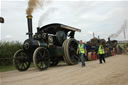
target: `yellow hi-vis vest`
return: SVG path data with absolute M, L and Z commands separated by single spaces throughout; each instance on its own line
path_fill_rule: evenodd
M 83 53 L 85 53 L 84 44 L 80 45 L 79 43 L 79 53 L 85 54 Z
M 104 48 L 103 50 L 102 45 L 100 45 L 98 49 L 98 54 L 104 54 Z

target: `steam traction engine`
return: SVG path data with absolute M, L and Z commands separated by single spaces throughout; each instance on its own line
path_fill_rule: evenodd
M 105 50 L 105 57 L 108 57 L 114 55 L 114 49 L 115 49 L 117 45 L 117 41 L 115 40 L 110 40 L 110 39 L 109 37 L 107 42 L 106 43 L 105 39 L 92 38 L 91 40 L 86 43 L 88 54 L 88 60 L 96 60 L 98 58 L 97 51 L 98 53 L 98 48 L 100 44 L 100 42 L 103 46 Z
M 27 35 L 29 35 L 29 39 L 25 40 L 23 45 L 23 49 L 19 49 L 14 55 L 13 62 L 17 70 L 22 71 L 23 71 L 27 70 L 30 66 L 31 62 L 33 62 L 36 67 L 40 70 L 44 70 L 48 68 L 49 66 L 53 66 L 57 65 L 59 61 L 63 60 L 69 65 L 73 65 L 78 63 L 79 59 L 79 58 L 76 53 L 77 47 L 78 42 L 74 39 L 74 35 L 76 31 L 80 32 L 81 30 L 61 24 L 56 23 L 52 24 L 49 24 L 40 28 L 37 28 L 37 34 L 36 32 L 34 36 L 32 30 L 32 16 L 27 16 L 28 22 L 28 31 Z

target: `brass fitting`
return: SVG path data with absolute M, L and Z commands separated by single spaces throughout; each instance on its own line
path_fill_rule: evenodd
M 32 19 L 32 15 L 29 15 L 25 17 L 29 18 L 27 19 Z

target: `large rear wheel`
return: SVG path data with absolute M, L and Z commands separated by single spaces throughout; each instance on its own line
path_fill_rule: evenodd
M 72 38 L 65 40 L 63 44 L 64 50 L 64 59 L 67 64 L 72 65 L 77 64 L 79 61 L 80 60 L 78 55 L 76 54 L 77 50 L 77 48 L 78 44 L 76 40 Z

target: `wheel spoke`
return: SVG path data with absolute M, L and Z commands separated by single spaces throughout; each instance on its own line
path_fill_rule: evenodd
M 22 65 L 22 69 L 24 69 L 24 62 Z
M 23 63 L 26 65 L 27 68 L 28 62 Z
M 42 59 L 44 55 L 42 55 L 40 51 L 39 54 L 41 57 Z
M 75 55 L 74 56 L 74 57 L 77 61 L 79 58 L 79 57 Z
M 43 62 L 41 62 L 41 67 L 43 67 Z

